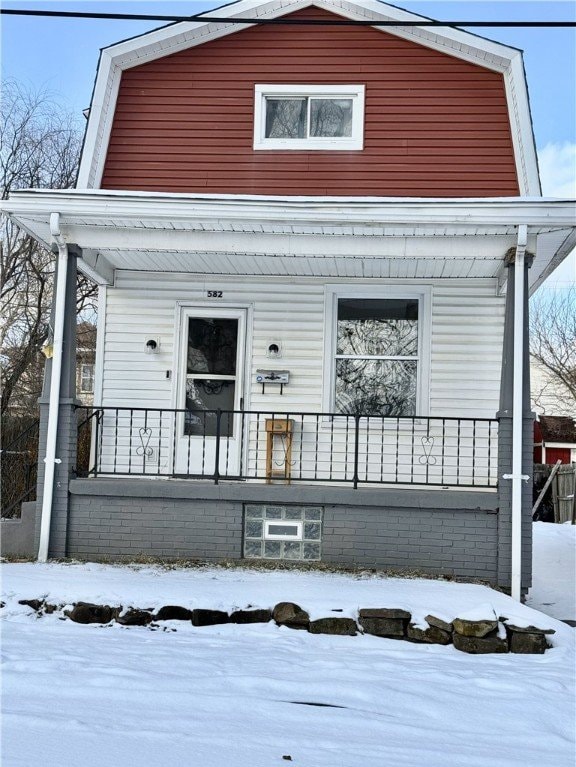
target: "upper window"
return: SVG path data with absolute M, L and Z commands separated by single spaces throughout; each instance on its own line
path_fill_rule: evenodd
M 313 149 L 336 150 L 357 150 L 363 148 L 364 98 L 364 86 L 356 85 L 335 86 L 285 85 L 255 85 L 255 112 L 254 149 L 281 149 L 304 150 Z
M 388 416 L 412 416 L 416 414 L 419 359 L 419 300 L 404 298 L 377 299 L 353 298 L 339 298 L 338 303 L 335 366 L 335 404 L 337 412 L 345 414 Z
M 80 374 L 80 391 L 83 393 L 94 393 L 94 364 L 82 364 Z

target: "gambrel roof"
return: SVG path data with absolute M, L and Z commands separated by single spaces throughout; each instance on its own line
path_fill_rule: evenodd
M 541 194 L 526 82 L 521 51 L 452 27 L 425 27 L 426 18 L 375 0 L 241 0 L 207 13 L 210 17 L 253 20 L 245 24 L 202 21 L 175 23 L 102 49 L 90 110 L 77 188 L 98 188 L 101 180 L 121 76 L 125 70 L 240 31 L 254 25 L 254 19 L 275 19 L 312 6 L 348 19 L 369 21 L 422 22 L 424 26 L 375 27 L 397 36 L 503 74 L 509 113 L 520 192 L 524 196 L 536 196 Z

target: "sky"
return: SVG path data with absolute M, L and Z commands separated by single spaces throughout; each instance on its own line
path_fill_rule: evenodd
M 53 98 L 80 118 L 82 110 L 89 106 L 100 48 L 161 26 L 164 22 L 20 17 L 2 16 L 0 31 L 2 79 L 13 78 L 35 91 L 42 89 L 50 91 Z M 543 189 L 546 196 L 576 197 L 576 28 L 475 28 L 468 31 L 523 50 Z M 576 21 L 576 0 L 501 0 L 494 2 L 479 0 L 395 0 L 395 4 L 409 11 L 440 20 L 458 21 L 471 20 Z M 219 6 L 218 0 L 131 0 L 0 0 L 3 8 L 95 11 L 99 12 L 179 14 L 197 13 Z M 574 281 L 576 273 L 576 257 L 572 257 L 553 274 L 546 286 L 565 286 Z

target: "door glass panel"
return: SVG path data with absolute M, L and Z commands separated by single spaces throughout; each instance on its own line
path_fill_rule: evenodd
M 232 380 L 206 379 L 196 379 L 189 376 L 186 383 L 186 410 L 184 428 L 184 435 L 189 436 L 216 436 L 217 428 L 217 416 L 215 410 L 234 411 L 235 391 L 236 383 Z M 233 437 L 233 430 L 234 418 L 232 413 L 226 412 L 221 415 L 221 424 L 220 433 L 222 437 Z
M 238 331 L 238 320 L 222 318 L 190 318 L 188 329 L 187 374 L 201 373 L 199 374 L 236 375 L 236 367 Z

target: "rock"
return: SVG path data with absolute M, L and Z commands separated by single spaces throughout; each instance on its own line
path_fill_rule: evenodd
M 407 638 L 415 642 L 420 642 L 434 644 L 446 645 L 451 643 L 452 639 L 451 633 L 431 624 L 426 628 L 419 627 L 412 624 L 409 624 L 406 631 Z
M 45 614 L 52 614 L 57 611 L 57 610 L 62 609 L 62 605 L 57 605 L 46 603 L 45 602 L 42 609 Z
M 521 632 L 523 633 L 509 632 L 509 638 L 510 652 L 520 654 L 543 654 L 549 647 L 546 637 L 543 633 L 531 633 Z
M 492 620 L 470 620 L 455 618 L 453 624 L 454 632 L 462 636 L 474 638 L 482 638 L 487 636 L 492 632 L 496 630 L 498 626 L 498 622 L 496 619 Z
M 5 602 L 1 601 L 0 604 L 0 609 L 4 608 L 5 606 Z
M 571 619 L 562 619 L 562 622 L 572 627 L 576 628 L 576 621 Z M 0 603 L 0 607 L 2 607 L 4 606 L 3 602 L 1 605 Z
M 430 626 L 436 627 L 446 632 L 451 633 L 453 630 L 453 622 L 447 622 L 435 616 L 430 614 L 425 616 L 425 619 Z
M 545 636 L 556 632 L 552 629 L 543 629 L 533 626 L 516 626 L 512 624 L 506 624 L 506 630 L 511 652 L 519 654 L 542 654 L 550 647 Z
M 403 609 L 395 608 L 363 608 L 359 610 L 359 616 L 362 618 L 366 618 L 389 619 L 411 621 L 411 613 Z
M 151 623 L 153 617 L 151 613 L 147 611 L 133 608 L 129 608 L 124 614 L 117 617 L 116 622 L 125 626 L 145 626 Z
M 307 629 L 309 624 L 309 614 L 298 605 L 290 602 L 281 602 L 276 605 L 273 610 L 273 618 L 278 625 L 285 625 L 291 628 L 298 629 Z
M 193 626 L 203 626 L 223 624 L 229 622 L 229 617 L 228 613 L 222 611 L 206 609 L 193 609 L 191 620 Z
M 336 635 L 355 636 L 357 632 L 357 626 L 355 621 L 350 618 L 341 618 L 329 617 L 316 620 L 310 622 L 308 629 L 310 633 L 317 634 L 329 634 Z
M 19 600 L 18 604 L 30 607 L 37 612 L 41 609 L 44 603 L 44 600 L 38 599 L 32 599 L 28 600 L 24 599 L 25 600 Z
M 271 611 L 267 609 L 254 609 L 250 610 L 240 610 L 233 612 L 230 616 L 230 622 L 240 624 L 261 623 L 265 623 L 270 621 L 272 617 Z
M 381 637 L 398 638 L 404 637 L 406 628 L 407 621 L 406 620 L 371 617 L 360 617 L 358 622 L 365 633 Z
M 156 614 L 153 619 L 163 621 L 170 620 L 191 620 L 192 616 L 192 611 L 189 610 L 180 606 L 168 605 L 162 607 Z
M 105 605 L 98 605 L 90 603 L 79 602 L 69 611 L 65 611 L 65 615 L 73 621 L 82 624 L 93 624 L 91 623 L 105 624 L 109 623 L 119 615 L 121 608 L 115 608 Z
M 467 636 L 455 631 L 452 636 L 454 647 L 459 650 L 471 654 L 508 653 L 508 643 L 506 639 L 498 636 L 498 628 L 485 636 L 481 637 Z
M 552 629 L 542 629 L 531 625 L 526 627 L 520 627 L 515 625 L 511 623 L 506 623 L 506 629 L 512 632 L 516 633 L 539 634 L 545 635 L 557 633 Z

